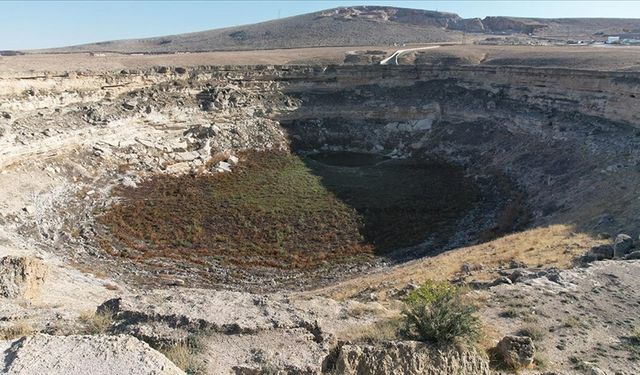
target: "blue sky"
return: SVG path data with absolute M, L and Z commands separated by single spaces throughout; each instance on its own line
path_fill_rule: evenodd
M 109 40 L 166 35 L 253 23 L 341 6 L 358 5 L 387 5 L 454 12 L 465 18 L 492 15 L 539 17 L 615 17 L 640 18 L 640 1 L 393 1 L 308 1 L 108 1 L 0 1 L 0 49 L 22 49 L 43 48 Z

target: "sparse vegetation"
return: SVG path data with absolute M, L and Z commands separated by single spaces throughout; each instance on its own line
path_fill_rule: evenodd
M 106 225 L 116 240 L 115 246 L 121 249 L 118 255 L 131 258 L 167 257 L 196 262 L 219 261 L 246 266 L 294 267 L 299 268 L 319 265 L 325 261 L 334 261 L 373 253 L 372 247 L 366 244 L 359 230 L 363 225 L 356 212 L 338 199 L 321 184 L 319 178 L 311 174 L 301 159 L 287 153 L 245 153 L 246 161 L 232 173 L 193 177 L 157 176 L 134 189 L 123 189 L 120 193 L 124 198 L 123 203 L 113 206 L 99 221 Z
M 586 327 L 585 323 L 581 322 L 577 317 L 573 316 L 569 316 L 566 320 L 564 324 L 565 329 L 566 328 L 573 328 Z
M 342 340 L 353 342 L 371 343 L 375 342 L 396 340 L 400 338 L 402 333 L 403 320 L 399 318 L 392 318 L 388 319 L 383 319 L 368 325 L 355 326 L 348 330 L 340 333 L 339 337 Z
M 518 331 L 517 335 L 522 336 L 530 337 L 534 342 L 538 342 L 542 340 L 546 336 L 546 332 L 540 327 L 535 325 L 529 324 Z
M 450 225 L 470 206 L 477 193 L 461 170 L 435 163 L 422 165 L 362 166 L 355 170 L 326 165 L 283 152 L 245 152 L 242 156 L 243 161 L 232 173 L 194 176 L 157 176 L 142 183 L 136 188 L 122 188 L 117 192 L 123 199 L 100 216 L 99 221 L 107 230 L 99 241 L 104 249 L 114 255 L 143 260 L 158 257 L 177 258 L 195 263 L 220 262 L 244 267 L 263 266 L 286 268 L 310 268 L 329 262 L 337 262 L 365 257 L 421 242 L 432 233 L 451 230 Z
M 463 302 L 461 289 L 446 282 L 436 282 L 430 281 L 408 295 L 406 302 L 406 307 L 403 313 L 405 319 L 404 334 L 411 338 L 426 341 L 442 343 L 451 342 L 474 342 L 480 337 L 480 320 L 474 315 L 476 308 Z
M 521 315 L 518 309 L 517 309 L 513 307 L 509 307 L 504 311 L 499 314 L 501 317 L 508 318 L 515 318 Z
M 539 354 L 537 354 L 534 358 L 534 363 L 535 367 L 539 370 L 545 370 L 549 368 L 551 363 L 550 362 L 548 358 Z
M 630 341 L 635 345 L 636 345 L 640 346 L 640 328 L 636 328 L 632 333 L 630 336 Z
M 185 340 L 166 348 L 161 348 L 158 350 L 177 366 L 190 375 L 204 374 L 204 366 L 201 360 L 196 357 L 203 349 L 203 344 L 201 338 L 197 336 L 190 336 Z
M 33 333 L 34 331 L 33 327 L 27 322 L 23 320 L 19 320 L 8 326 L 0 328 L 0 340 L 9 340 L 27 336 Z
M 82 329 L 82 333 L 91 335 L 104 333 L 107 332 L 113 323 L 113 314 L 108 311 L 91 311 L 83 311 L 78 318 L 78 320 L 81 325 Z

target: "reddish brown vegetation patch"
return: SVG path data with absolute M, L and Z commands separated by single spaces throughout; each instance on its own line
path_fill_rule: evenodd
M 434 245 L 446 242 L 455 231 L 457 222 L 478 200 L 478 191 L 460 169 L 440 163 L 366 158 L 350 153 L 331 155 L 332 164 L 279 152 L 247 152 L 242 155 L 242 162 L 231 173 L 191 176 L 155 176 L 134 188 L 119 188 L 115 193 L 123 199 L 100 215 L 98 220 L 102 225 L 101 246 L 112 254 L 141 261 L 157 258 L 174 259 L 206 269 L 208 265 L 232 265 L 244 268 L 260 266 L 302 269 L 366 258 L 374 254 L 387 255 L 398 249 L 418 244 L 430 238 Z
M 227 262 L 241 266 L 304 267 L 316 266 L 326 261 L 333 262 L 373 253 L 373 247 L 367 244 L 360 233 L 362 221 L 356 212 L 323 187 L 319 178 L 312 174 L 298 157 L 282 153 L 251 153 L 244 155 L 242 164 L 231 173 L 208 176 L 157 176 L 142 183 L 137 189 L 121 188 L 116 192 L 124 199 L 99 217 L 98 221 L 109 229 L 110 235 L 104 235 L 102 243 L 121 256 L 140 259 L 167 257 L 203 264 L 211 262 Z

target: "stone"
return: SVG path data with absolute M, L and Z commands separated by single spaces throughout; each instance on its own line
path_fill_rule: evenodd
M 223 161 L 219 161 L 221 162 L 216 163 L 215 168 L 216 172 L 231 172 L 231 164 L 228 163 Z
M 521 261 L 520 261 L 513 259 L 509 262 L 508 268 L 512 269 L 521 268 L 526 268 L 527 266 L 527 264 Z
M 619 234 L 615 237 L 613 248 L 614 246 L 614 258 L 621 258 L 625 256 L 633 247 L 633 240 L 631 236 L 624 234 Z
M 529 367 L 533 362 L 535 353 L 535 349 L 531 337 L 507 335 L 501 339 L 496 348 L 502 359 L 505 364 L 510 367 L 516 369 Z
M 582 369 L 583 367 L 583 373 L 587 375 L 607 375 L 607 373 L 596 366 L 594 363 L 586 361 L 582 361 L 581 364 Z
M 136 182 L 130 177 L 127 176 L 123 178 L 121 182 L 124 187 L 132 188 L 136 188 L 137 186 Z
M 182 67 L 178 67 L 174 68 L 175 73 L 179 74 L 183 74 L 186 73 L 186 69 Z
M 179 162 L 181 163 L 176 163 L 168 166 L 165 168 L 165 172 L 171 174 L 183 174 L 188 172 L 192 169 L 188 162 Z
M 347 375 L 375 375 L 379 374 L 392 375 L 416 375 L 420 374 L 443 375 L 447 374 L 474 375 L 490 374 L 491 371 L 487 360 L 473 350 L 461 349 L 453 347 L 441 347 L 417 341 L 394 341 L 370 345 L 360 345 L 350 344 L 340 347 L 335 364 L 335 373 Z
M 508 276 L 512 283 L 521 282 L 525 280 L 530 279 L 536 277 L 536 274 L 532 272 L 526 270 L 520 269 L 516 269 L 509 275 Z
M 196 151 L 188 151 L 184 152 L 179 152 L 174 154 L 173 157 L 177 162 L 185 162 L 192 161 L 200 157 L 200 154 Z
M 589 261 L 599 260 L 612 259 L 614 255 L 614 247 L 610 245 L 599 245 L 591 248 L 584 256 L 584 260 Z
M 633 260 L 640 259 L 640 250 L 636 250 L 631 252 L 625 256 L 625 259 L 629 260 Z
M 489 286 L 495 286 L 503 284 L 511 284 L 513 283 L 511 279 L 505 276 L 501 276 L 492 281 Z
M 227 159 L 227 163 L 229 163 L 231 165 L 237 165 L 239 162 L 239 158 L 233 155 L 232 155 Z
M 31 299 L 37 297 L 40 293 L 41 287 L 49 270 L 40 258 L 30 257 L 6 256 L 0 259 L 0 297 L 9 298 L 22 298 Z
M 132 110 L 136 108 L 137 102 L 136 102 L 132 100 L 128 100 L 123 103 L 123 107 L 128 110 Z
M 465 273 L 470 273 L 474 271 L 479 271 L 483 269 L 483 265 L 479 263 L 474 263 L 464 262 L 461 268 L 461 271 Z
M 552 270 L 546 274 L 546 278 L 550 281 L 554 282 L 558 284 L 562 284 L 563 282 L 562 276 L 558 270 Z
M 100 375 L 123 374 L 141 375 L 145 374 L 166 375 L 183 375 L 185 373 L 163 355 L 152 348 L 147 344 L 131 336 L 125 335 L 98 335 L 86 336 L 82 335 L 54 336 L 43 334 L 32 336 L 10 341 L 0 341 L 0 361 L 3 365 L 2 374 L 44 374 L 53 375 L 86 374 Z

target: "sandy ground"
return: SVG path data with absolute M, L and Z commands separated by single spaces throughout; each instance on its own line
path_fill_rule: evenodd
M 91 56 L 86 53 L 62 54 L 34 54 L 18 56 L 0 57 L 0 75 L 10 76 L 16 74 L 21 74 L 47 71 L 52 72 L 60 72 L 77 70 L 110 71 L 121 69 L 144 68 L 156 66 L 189 66 L 212 65 L 245 65 L 278 64 L 341 64 L 346 53 L 353 51 L 364 51 L 374 49 L 392 53 L 396 48 L 392 46 L 365 46 L 361 47 L 346 47 L 283 49 L 256 51 L 234 51 L 168 54 L 164 55 L 141 55 L 107 54 L 103 56 Z
M 153 55 L 107 54 L 103 56 L 91 56 L 85 53 L 63 54 L 33 54 L 18 56 L 0 56 L 0 77 L 6 77 L 32 75 L 37 76 L 46 72 L 54 74 L 70 71 L 116 71 L 122 69 L 138 69 L 156 66 L 182 66 L 221 65 L 342 64 L 346 54 L 371 50 L 384 51 L 388 56 L 401 47 L 387 46 L 364 46 L 360 47 L 336 47 L 283 49 L 252 51 L 231 51 Z M 437 63 L 444 58 L 457 58 L 460 64 L 505 65 L 517 65 L 611 71 L 640 71 L 640 47 L 622 46 L 524 46 L 442 45 L 441 48 L 416 52 L 426 58 L 425 63 Z M 429 44 L 407 46 L 415 49 Z

